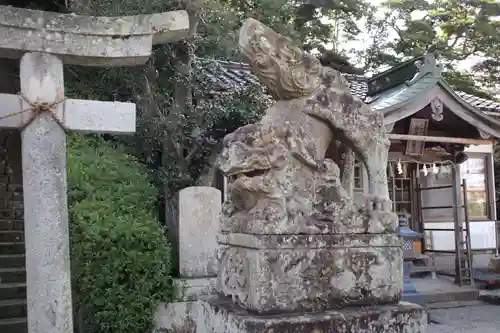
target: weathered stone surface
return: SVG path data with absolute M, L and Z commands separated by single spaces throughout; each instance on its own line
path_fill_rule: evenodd
M 150 56 L 152 45 L 181 40 L 187 35 L 189 27 L 188 15 L 186 11 L 175 11 L 163 13 L 122 17 L 97 17 L 63 14 L 11 7 L 0 6 L 0 38 L 3 42 L 0 46 L 0 56 L 10 58 L 20 58 L 24 52 L 45 52 L 62 56 L 64 63 L 91 66 L 133 66 L 145 63 Z
M 260 123 L 247 125 L 226 136 L 220 160 L 220 168 L 229 178 L 229 198 L 224 205 L 221 226 L 222 231 L 259 234 L 340 233 L 391 233 L 397 229 L 397 217 L 391 211 L 386 175 L 386 166 L 389 143 L 383 122 L 383 114 L 373 111 L 361 101 L 351 95 L 344 79 L 338 72 L 321 66 L 319 60 L 290 45 L 288 41 L 257 21 L 250 19 L 243 25 L 240 36 L 240 47 L 255 73 L 279 101 L 267 111 Z M 367 167 L 369 183 L 369 198 L 363 207 L 356 206 L 351 195 L 344 189 L 338 164 L 325 156 L 327 149 L 337 141 L 350 147 Z M 350 154 L 345 154 L 344 169 L 353 163 Z
M 173 283 L 176 291 L 178 292 L 176 299 L 183 301 L 192 301 L 197 299 L 201 296 L 215 294 L 216 290 L 216 284 L 217 280 L 214 276 L 209 278 L 191 278 L 187 279 L 183 278 L 179 279 L 174 279 Z
M 196 333 L 203 333 L 207 332 L 216 333 L 341 333 L 425 333 L 427 326 L 427 314 L 420 306 L 403 302 L 393 305 L 359 308 L 351 308 L 334 311 L 328 311 L 304 315 L 300 314 L 257 316 L 233 305 L 230 301 L 217 298 L 210 298 L 199 302 L 197 325 Z
M 198 317 L 198 310 L 200 307 L 197 301 L 181 301 L 177 302 L 164 303 L 160 304 L 155 312 L 153 320 L 155 329 L 153 333 L 197 333 L 197 325 L 196 321 Z M 206 331 L 199 331 L 205 333 Z
M 260 123 L 262 127 L 277 127 L 287 122 L 291 125 L 283 127 L 290 151 L 296 149 L 294 154 L 297 159 L 303 159 L 303 165 L 318 169 L 318 161 L 322 160 L 329 145 L 335 139 L 352 148 L 360 160 L 366 165 L 369 181 L 369 192 L 380 206 L 376 208 L 389 209 L 386 205 L 389 198 L 386 175 L 386 166 L 388 151 L 390 144 L 383 123 L 384 116 L 380 112 L 376 112 L 349 92 L 347 81 L 336 71 L 328 67 L 323 67 L 317 58 L 304 52 L 291 44 L 291 40 L 278 34 L 255 19 L 247 19 L 240 30 L 239 43 L 243 56 L 251 66 L 253 72 L 270 90 L 278 102 L 266 111 L 266 115 Z M 280 135 L 275 140 L 279 143 Z M 302 128 L 304 133 L 299 133 Z
M 388 247 L 402 247 L 402 238 L 397 234 L 359 234 L 337 235 L 263 235 L 259 234 L 227 233 L 223 232 L 217 236 L 219 244 L 258 249 L 299 249 L 304 248 L 319 249 L 337 248 Z
M 221 210 L 221 192 L 217 189 L 212 187 L 198 186 L 193 186 L 181 190 L 179 194 L 179 267 L 181 277 L 205 277 L 216 276 L 217 272 L 218 264 L 216 253 L 218 246 L 216 236 L 219 230 L 219 217 Z
M 196 332 L 228 333 L 348 333 L 420 333 L 425 331 L 427 320 L 425 312 L 417 305 L 397 304 L 402 294 L 402 256 L 401 241 L 396 233 L 398 218 L 391 210 L 386 177 L 386 167 L 389 143 L 383 122 L 383 115 L 374 111 L 350 94 L 345 81 L 338 72 L 321 66 L 318 60 L 290 44 L 290 40 L 277 34 L 257 21 L 249 18 L 242 26 L 239 43 L 243 54 L 254 72 L 278 100 L 266 113 L 260 122 L 239 128 L 224 139 L 220 167 L 228 178 L 228 197 L 222 210 L 219 257 L 218 297 L 199 302 Z M 369 194 L 365 204 L 358 206 L 353 201 L 352 180 L 353 152 L 368 170 Z
M 389 144 L 383 123 L 383 116 L 351 96 L 342 76 L 332 69 L 322 67 L 318 60 L 303 53 L 286 39 L 253 19 L 249 19 L 243 25 L 240 35 L 240 48 L 255 72 L 279 101 L 268 110 L 260 122 L 242 127 L 225 137 L 220 162 L 221 169 L 229 178 L 229 197 L 224 205 L 221 220 L 219 291 L 244 308 L 261 313 L 292 311 L 317 311 L 350 305 L 390 304 L 399 301 L 402 289 L 402 263 L 401 242 L 395 234 L 398 224 L 398 218 L 391 210 L 385 173 Z M 344 183 L 348 183 L 353 151 L 369 170 L 370 194 L 365 206 L 358 207 L 342 184 L 342 177 L 338 164 L 325 156 L 331 145 L 338 145 L 337 140 L 347 146 L 342 165 L 345 177 Z
M 341 170 L 342 185 L 346 190 L 349 196 L 349 197 L 353 198 L 354 194 L 354 189 L 355 183 L 354 185 L 355 162 L 355 155 L 351 148 L 345 147 L 345 151 L 342 151 L 343 155 L 341 157 L 342 161 Z
M 241 307 L 260 313 L 271 313 L 304 310 L 309 312 L 354 305 L 388 304 L 399 301 L 402 290 L 402 270 L 401 243 L 399 237 L 393 234 L 379 235 L 352 235 L 343 238 L 336 236 L 306 236 L 302 235 L 284 236 L 233 235 L 222 236 L 220 254 L 221 264 L 218 279 L 218 290 L 225 295 L 230 297 Z
M 154 333 L 168 331 L 186 333 L 195 333 L 197 325 L 196 321 L 198 316 L 199 303 L 197 301 L 199 297 L 215 295 L 215 288 L 216 278 L 196 278 L 192 279 L 174 279 L 174 285 L 179 294 L 176 298 L 178 300 L 167 303 L 163 303 L 159 305 L 154 315 L 154 325 L 155 329 Z
M 55 110 L 54 114 L 64 127 L 68 130 L 86 133 L 94 133 L 98 132 L 105 133 L 117 133 L 126 134 L 135 132 L 136 118 L 136 107 L 134 103 L 114 102 L 108 102 L 88 100 L 67 99 L 61 103 L 63 107 Z M 0 110 L 0 117 L 24 110 L 22 103 L 23 102 L 19 95 L 4 94 L 0 94 L 0 102 L 2 106 Z M 0 128 L 19 128 L 24 126 L 31 118 L 33 114 L 30 110 L 29 112 L 19 113 L 0 120 Z
M 397 219 L 392 212 L 382 211 L 371 211 L 368 215 L 360 214 L 360 210 L 355 207 L 355 203 L 349 199 L 344 202 L 332 204 L 319 202 L 318 207 L 322 208 L 321 213 L 309 205 L 302 211 L 295 210 L 297 202 L 292 202 L 288 207 L 277 204 L 273 207 L 274 201 L 270 205 L 266 205 L 267 193 L 257 198 L 257 193 L 241 193 L 240 197 L 248 195 L 249 202 L 257 202 L 252 208 L 239 211 L 237 207 L 244 207 L 239 203 L 235 203 L 235 199 L 230 196 L 223 204 L 223 213 L 221 217 L 220 226 L 221 231 L 238 233 L 259 234 L 338 234 L 342 235 L 372 233 L 370 234 L 393 233 L 397 232 Z M 268 180 L 260 180 L 253 177 L 251 182 L 264 181 Z M 313 212 L 308 216 L 302 213 L 308 210 Z M 269 187 L 276 191 L 277 187 Z M 296 198 L 292 196 L 290 202 Z M 325 209 L 323 205 L 329 205 Z
M 73 331 L 73 323 L 69 245 L 66 172 L 66 136 L 64 131 L 49 114 L 42 114 L 32 121 L 22 132 L 22 171 L 24 198 L 28 319 L 29 332 L 64 333 Z M 64 94 L 63 73 L 63 63 L 56 57 L 48 54 L 28 53 L 21 60 L 20 76 L 22 93 L 31 100 L 47 99 L 56 100 Z M 61 104 L 56 108 L 62 108 Z
M 370 201 L 363 207 L 357 207 L 352 199 L 342 187 L 338 166 L 328 159 L 319 162 L 313 167 L 316 158 L 308 157 L 310 164 L 304 164 L 306 157 L 296 159 L 299 154 L 294 148 L 302 144 L 298 138 L 281 136 L 278 131 L 286 130 L 287 122 L 275 129 L 254 124 L 243 127 L 225 138 L 225 149 L 222 154 L 221 168 L 229 177 L 229 195 L 223 206 L 223 214 L 221 218 L 221 230 L 230 232 L 260 234 L 314 234 L 385 233 L 395 232 L 398 225 L 397 216 L 390 211 L 388 206 L 381 207 L 380 200 Z M 286 142 L 298 139 L 297 143 L 292 144 L 289 150 Z M 300 127 L 298 132 L 306 135 Z
M 163 303 L 159 305 L 154 315 L 154 321 L 155 333 L 165 332 L 163 330 L 169 330 L 173 332 L 192 333 L 196 332 L 199 304 L 197 301 L 199 297 L 214 295 L 215 291 L 216 278 L 196 278 L 192 279 L 174 279 L 174 286 L 179 292 L 176 298 L 178 300 L 167 303 Z

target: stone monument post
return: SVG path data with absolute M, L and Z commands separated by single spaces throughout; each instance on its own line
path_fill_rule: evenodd
M 219 226 L 219 217 L 221 210 L 221 191 L 215 188 L 206 186 L 191 186 L 179 191 L 179 239 L 179 278 L 174 278 L 173 282 L 177 292 L 176 300 L 159 306 L 154 318 L 155 328 L 161 331 L 191 333 L 195 332 L 195 323 L 193 318 L 197 312 L 198 298 L 202 296 L 214 294 L 217 277 L 218 262 L 216 254 L 218 246 L 217 237 Z
M 182 39 L 188 32 L 188 17 L 185 11 L 126 17 L 89 17 L 54 13 L 0 6 L 0 34 L 3 38 L 0 53 L 1 57 L 21 58 L 20 74 L 21 80 L 21 91 L 19 95 L 0 94 L 0 128 L 21 128 L 25 227 L 27 286 L 28 328 L 30 333 L 66 333 L 73 332 L 71 295 L 66 173 L 66 131 L 121 133 L 133 133 L 135 129 L 135 104 L 127 103 L 66 99 L 64 95 L 63 63 L 91 66 L 129 66 L 142 64 L 150 57 L 153 44 L 164 43 Z
M 255 20 L 249 19 L 241 27 L 239 43 L 243 55 L 263 84 L 267 86 L 277 101 L 266 113 L 260 122 L 239 128 L 224 139 L 220 168 L 229 178 L 229 198 L 224 204 L 221 220 L 218 286 L 219 295 L 200 303 L 197 332 L 230 333 L 317 333 L 425 333 L 427 321 L 426 314 L 419 305 L 400 302 L 403 284 L 401 240 L 397 232 L 399 218 L 392 211 L 387 187 L 386 170 L 389 142 L 383 122 L 383 116 L 349 93 L 347 82 L 337 71 L 322 66 L 318 59 L 304 53 L 287 39 Z M 369 179 L 369 197 L 363 207 L 357 207 L 350 195 L 343 187 L 340 167 L 324 155 L 335 139 L 347 145 L 366 166 Z

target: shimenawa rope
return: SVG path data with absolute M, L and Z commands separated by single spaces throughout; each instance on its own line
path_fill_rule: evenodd
M 13 112 L 0 116 L 0 120 L 8 118 L 31 111 L 33 113 L 29 121 L 20 128 L 21 131 L 31 124 L 39 115 L 44 114 L 49 114 L 56 123 L 66 132 L 68 132 L 66 128 L 62 123 L 60 119 L 58 119 L 55 113 L 57 106 L 65 101 L 64 99 L 50 103 L 48 102 L 33 102 L 23 95 L 24 94 L 18 93 L 20 99 L 26 102 L 30 107 L 17 112 Z

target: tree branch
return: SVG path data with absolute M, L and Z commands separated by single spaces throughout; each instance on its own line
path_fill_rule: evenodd
M 401 42 L 405 43 L 407 42 L 405 38 L 403 37 L 401 29 L 398 28 L 395 24 L 395 22 L 391 22 L 390 24 L 389 22 L 389 26 L 396 32 L 399 37 L 401 41 Z

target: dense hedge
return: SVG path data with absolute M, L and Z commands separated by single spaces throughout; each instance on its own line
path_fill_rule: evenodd
M 68 187 L 71 233 L 71 246 L 73 281 L 76 310 L 83 314 L 84 324 L 80 331 L 87 333 L 126 333 L 151 332 L 153 314 L 159 302 L 168 301 L 173 293 L 170 275 L 170 250 L 163 231 L 155 216 L 156 189 L 148 182 L 145 168 L 126 152 L 122 147 L 105 141 L 99 137 L 93 136 L 71 135 L 68 140 Z

